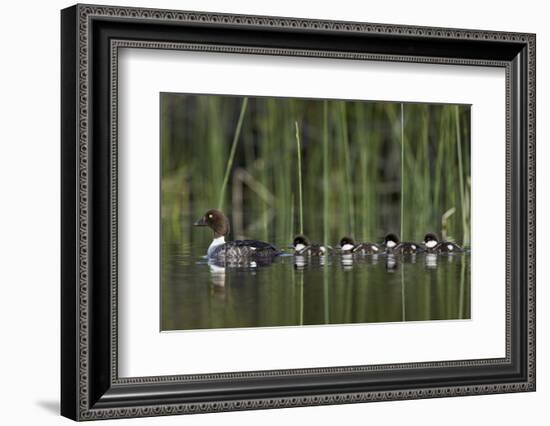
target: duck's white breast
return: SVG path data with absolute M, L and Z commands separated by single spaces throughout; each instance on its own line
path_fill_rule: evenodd
M 214 238 L 212 241 L 207 251 L 208 256 L 210 256 L 217 247 L 223 244 L 225 244 L 225 240 L 224 236 L 220 236 L 222 237 Z

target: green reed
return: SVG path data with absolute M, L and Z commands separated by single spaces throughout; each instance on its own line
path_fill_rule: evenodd
M 350 156 L 349 147 L 348 124 L 347 111 L 346 102 L 340 102 L 340 121 L 339 126 L 341 130 L 341 137 L 340 142 L 342 147 L 344 163 L 343 167 L 345 171 L 345 183 L 344 188 L 347 195 L 346 196 L 349 225 L 349 229 L 353 233 L 355 229 L 354 200 L 354 194 L 351 177 L 352 173 L 352 166 Z
M 358 239 L 379 241 L 386 232 L 400 233 L 407 239 L 420 240 L 427 231 L 442 233 L 445 218 L 445 234 L 463 244 L 469 244 L 470 179 L 470 116 L 468 107 L 451 105 L 406 104 L 385 102 L 352 102 L 274 98 L 248 98 L 225 96 L 161 95 L 161 136 L 162 216 L 170 218 L 170 228 L 186 240 L 210 238 L 206 233 L 188 233 L 179 227 L 179 222 L 194 220 L 208 208 L 222 207 L 233 222 L 233 229 L 240 237 L 265 238 L 285 246 L 297 231 L 318 242 L 335 245 L 343 235 L 350 234 Z M 446 216 L 454 208 L 457 214 Z
M 224 199 L 225 191 L 229 178 L 230 173 L 232 168 L 238 141 L 240 136 L 242 125 L 247 107 L 248 103 L 248 98 L 244 96 L 242 103 L 238 121 L 233 137 L 230 153 L 227 162 L 224 176 L 220 190 L 220 195 L 218 204 L 218 208 L 221 209 L 223 208 L 223 203 Z
M 357 139 L 361 140 L 365 148 L 360 150 L 359 156 L 360 172 L 360 184 L 358 185 L 360 188 L 360 201 L 359 203 L 361 212 L 367 212 L 373 207 L 371 197 L 372 190 L 369 177 L 370 166 L 369 165 L 369 152 L 372 147 L 373 146 L 367 142 L 371 142 L 370 137 L 365 134 Z M 369 219 L 372 215 L 365 214 L 357 216 L 361 224 L 361 237 L 365 238 L 369 237 L 371 233 L 369 227 Z M 362 109 L 357 110 L 364 105 L 358 103 L 356 106 L 356 118 L 360 118 L 363 112 Z M 358 135 L 365 131 L 364 126 L 357 133 Z
M 403 226 L 404 220 L 404 201 L 405 187 L 404 183 L 405 169 L 404 140 L 404 106 L 401 102 L 400 109 L 400 141 L 401 163 L 401 178 L 400 217 L 400 238 L 403 239 L 404 237 L 404 230 Z
M 323 103 L 323 162 L 322 160 L 323 168 L 323 244 L 328 245 L 329 243 L 329 219 L 330 215 L 329 194 L 329 146 L 328 115 L 328 101 L 324 100 Z
M 300 133 L 298 125 L 298 122 L 295 122 L 295 127 L 296 131 L 295 135 L 296 139 L 297 168 L 298 170 L 298 183 L 299 205 L 299 233 L 303 235 L 303 207 L 302 184 L 302 169 L 301 154 Z
M 462 148 L 460 126 L 460 121 L 459 110 L 458 106 L 455 106 L 455 113 L 456 135 L 456 143 L 458 166 L 459 175 L 460 195 L 460 203 L 462 220 L 463 230 L 463 238 L 464 244 L 468 244 L 468 230 L 466 214 L 465 198 L 464 187 L 464 177 L 462 157 Z

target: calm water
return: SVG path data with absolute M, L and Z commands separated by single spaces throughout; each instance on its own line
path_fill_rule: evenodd
M 325 260 L 301 258 L 290 255 L 278 257 L 268 266 L 241 265 L 224 267 L 209 265 L 204 256 L 212 233 L 200 228 L 200 237 L 192 241 L 175 241 L 164 237 L 162 257 L 161 308 L 161 330 L 173 330 L 359 323 L 459 319 L 470 319 L 470 254 L 440 255 L 419 255 L 407 258 L 369 257 L 332 255 Z M 281 242 L 278 247 L 286 247 L 289 242 Z

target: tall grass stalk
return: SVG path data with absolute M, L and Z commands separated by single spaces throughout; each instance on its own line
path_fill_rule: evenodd
M 459 175 L 460 195 L 461 211 L 462 221 L 463 235 L 463 239 L 462 243 L 465 245 L 469 245 L 468 236 L 469 234 L 467 225 L 466 214 L 466 203 L 464 191 L 464 175 L 463 171 L 462 150 L 460 122 L 459 108 L 458 105 L 455 108 L 456 141 Z
M 357 216 L 361 223 L 360 229 L 362 238 L 367 238 L 371 236 L 369 226 L 372 220 L 372 215 L 369 210 L 369 201 L 373 192 L 373 186 L 375 186 L 376 177 L 369 179 L 369 175 L 370 171 L 369 166 L 368 156 L 375 148 L 371 142 L 371 136 L 365 123 L 367 120 L 367 112 L 363 104 L 358 102 L 354 104 L 355 118 L 356 123 L 354 137 L 357 142 L 361 144 L 361 148 L 359 156 L 360 173 L 360 178 L 358 187 L 360 188 L 360 198 L 358 202 L 360 206 L 360 211 L 364 213 Z
M 300 234 L 303 234 L 303 207 L 302 184 L 302 175 L 301 152 L 301 148 L 299 127 L 297 121 L 295 121 L 295 126 L 296 134 L 295 132 L 296 140 L 296 147 L 298 167 L 298 180 L 299 202 L 299 226 Z
M 289 241 L 292 241 L 294 237 L 295 232 L 294 229 L 294 203 L 291 203 L 290 206 L 290 211 L 289 226 L 290 232 L 289 237 Z M 294 198 L 294 194 L 292 191 L 291 196 L 293 200 Z
M 329 191 L 328 160 L 328 103 L 325 99 L 323 102 L 323 244 L 328 245 L 329 233 Z
M 355 231 L 354 195 L 351 177 L 352 168 L 349 149 L 349 140 L 347 120 L 346 103 L 341 101 L 340 115 L 342 136 L 341 134 L 342 142 L 341 141 L 344 152 L 345 170 L 346 189 L 348 209 L 349 213 L 349 232 L 354 233 Z
M 436 207 L 432 200 L 433 188 L 433 180 L 431 176 L 433 167 L 432 168 L 433 163 L 431 160 L 432 156 L 430 152 L 433 146 L 430 140 L 430 132 L 432 117 L 429 106 L 424 106 L 424 122 L 425 128 L 423 129 L 424 149 L 424 163 L 425 165 L 424 170 L 425 194 L 424 205 L 431 205 Z M 434 232 L 437 232 L 437 228 L 438 214 L 433 211 L 435 209 L 429 209 L 431 210 L 426 212 L 426 216 L 428 223 L 434 223 L 431 227 Z
M 244 96 L 242 103 L 238 121 L 233 138 L 230 154 L 227 163 L 224 177 L 220 191 L 220 195 L 219 199 L 218 208 L 221 209 L 223 208 L 223 204 L 225 192 L 226 187 L 228 183 L 229 177 L 233 163 L 237 145 L 239 138 L 244 117 L 247 108 L 248 102 L 248 98 Z
M 404 221 L 404 172 L 405 168 L 404 159 L 404 104 L 401 102 L 400 126 L 401 130 L 401 188 L 401 192 L 400 201 L 401 199 L 400 208 L 400 238 L 403 239 L 404 237 L 404 225 L 403 227 Z

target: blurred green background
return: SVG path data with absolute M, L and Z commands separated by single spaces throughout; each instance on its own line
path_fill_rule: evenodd
M 351 235 L 362 241 L 380 241 L 386 232 L 395 232 L 404 240 L 421 240 L 428 230 L 468 247 L 470 240 L 470 105 L 415 104 L 380 102 L 203 95 L 190 95 L 163 93 L 161 97 L 161 153 L 163 237 L 192 239 L 192 229 L 182 225 L 182 220 L 195 220 L 209 208 L 220 207 L 231 218 L 232 239 L 253 238 L 288 244 L 303 225 L 303 232 L 313 240 L 334 245 L 344 235 Z M 300 173 L 302 181 L 302 200 L 300 204 Z

